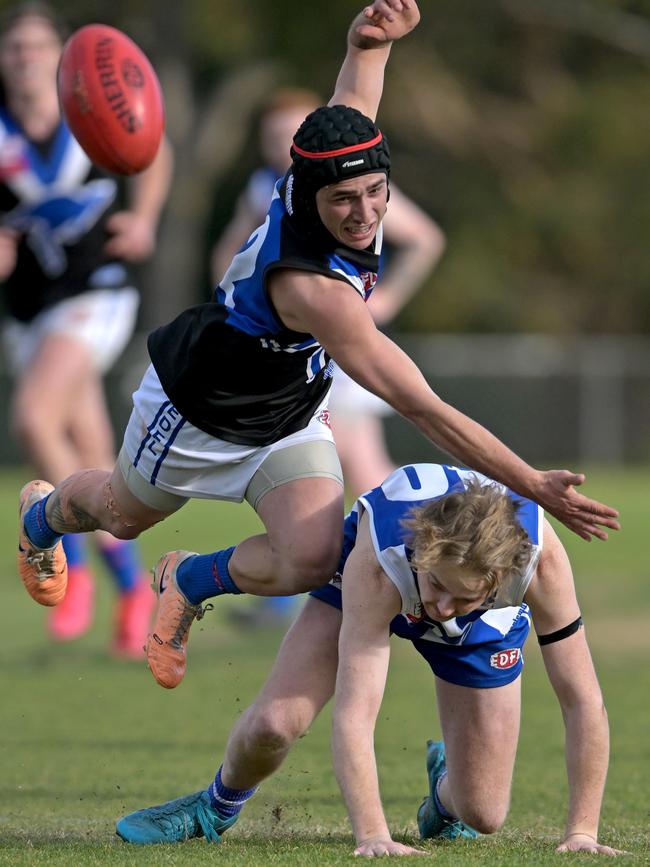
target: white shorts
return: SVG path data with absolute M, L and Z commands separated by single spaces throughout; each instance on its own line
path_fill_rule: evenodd
M 139 293 L 132 286 L 118 289 L 100 289 L 89 291 L 62 301 L 44 310 L 28 323 L 8 318 L 2 328 L 2 340 L 9 368 L 13 375 L 17 375 L 25 369 L 37 352 L 46 337 L 53 335 L 67 335 L 88 347 L 95 370 L 102 374 L 108 371 L 129 342 L 134 330 L 139 302 Z
M 268 456 L 281 450 L 307 443 L 332 443 L 331 453 L 335 454 L 326 401 L 317 409 L 307 427 L 272 444 L 259 447 L 232 443 L 214 437 L 190 424 L 173 405 L 163 390 L 154 368 L 150 365 L 133 397 L 134 407 L 126 429 L 120 459 L 120 466 L 130 489 L 146 504 L 162 510 L 173 507 L 173 498 L 215 499 L 237 502 L 243 501 L 252 478 Z M 340 477 L 340 469 L 332 471 L 328 460 L 319 465 L 317 458 L 312 468 L 303 466 L 296 476 Z M 132 482 L 129 477 L 134 471 L 140 478 Z M 172 498 L 166 499 L 163 493 L 172 494 Z M 125 469 L 125 458 L 131 463 Z M 144 478 L 147 488 L 141 486 Z
M 341 416 L 370 415 L 380 417 L 385 417 L 393 412 L 392 408 L 382 399 L 365 389 L 355 381 L 335 363 L 329 405 L 334 417 Z

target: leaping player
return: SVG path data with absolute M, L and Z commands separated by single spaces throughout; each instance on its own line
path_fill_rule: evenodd
M 583 538 L 607 538 L 607 528 L 617 528 L 616 511 L 576 492 L 584 477 L 567 471 L 536 471 L 486 430 L 436 396 L 410 358 L 376 328 L 365 303 L 376 278 L 382 219 L 387 206 L 390 156 L 386 139 L 374 123 L 392 42 L 407 35 L 420 21 L 416 0 L 376 0 L 355 18 L 348 33 L 348 47 L 330 103 L 309 114 L 294 137 L 291 169 L 277 187 L 266 219 L 234 258 L 211 302 L 191 308 L 149 336 L 151 364 L 134 396 L 134 407 L 114 471 L 95 469 L 73 474 L 54 488 L 37 480 L 25 486 L 20 497 L 19 569 L 27 591 L 45 605 L 66 586 L 66 565 L 60 534 L 105 529 L 118 538 L 133 538 L 182 507 L 190 497 L 241 501 L 245 497 L 263 521 L 266 532 L 207 555 L 177 550 L 163 556 L 154 570 L 159 603 L 147 644 L 147 661 L 158 684 L 174 689 L 185 675 L 187 634 L 205 599 L 225 593 L 251 593 L 262 596 L 294 594 L 317 588 L 330 579 L 338 562 L 344 513 L 341 469 L 326 418 L 333 358 L 348 374 L 416 424 L 423 434 L 465 464 L 494 478 L 539 503 Z

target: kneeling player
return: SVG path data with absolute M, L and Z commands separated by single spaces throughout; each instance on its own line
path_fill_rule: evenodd
M 207 790 L 132 814 L 118 821 L 117 833 L 131 843 L 172 842 L 204 835 L 215 842 L 235 822 L 242 807 L 261 781 L 278 768 L 295 740 L 303 734 L 335 691 L 333 761 L 356 839 L 356 855 L 413 854 L 420 851 L 392 840 L 380 801 L 373 737 L 387 674 L 391 633 L 410 640 L 434 671 L 444 742 L 428 743 L 427 768 L 430 790 L 417 814 L 422 838 L 473 837 L 498 830 L 506 819 L 519 728 L 522 651 L 532 617 L 549 677 L 558 698 L 565 722 L 569 804 L 566 831 L 558 849 L 617 854 L 597 841 L 599 816 L 608 762 L 608 721 L 582 626 L 570 565 L 562 545 L 535 503 L 472 471 L 424 463 L 397 469 L 382 486 L 361 497 L 346 521 L 341 576 L 314 593 L 284 641 L 274 668 L 257 701 L 243 714 L 231 733 L 222 765 Z

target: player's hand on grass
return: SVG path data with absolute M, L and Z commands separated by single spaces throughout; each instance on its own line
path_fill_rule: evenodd
M 369 49 L 383 46 L 390 42 L 400 39 L 416 27 L 420 19 L 420 13 L 415 0 L 376 0 L 372 4 L 368 5 L 354 20 L 349 31 L 348 38 L 351 44 L 362 49 Z
M 586 834 L 570 834 L 565 839 L 555 850 L 559 853 L 581 851 L 611 856 L 623 855 L 630 854 L 622 850 L 618 850 L 602 844 L 599 844 L 595 838 Z
M 133 211 L 127 211 L 115 212 L 107 221 L 106 226 L 107 230 L 111 236 L 105 245 L 104 250 L 107 255 L 133 262 L 141 261 L 151 256 L 155 247 L 155 229 L 150 220 Z
M 541 473 L 542 481 L 534 497 L 542 507 L 582 538 L 589 542 L 593 536 L 604 541 L 609 537 L 605 528 L 616 530 L 620 529 L 617 510 L 599 502 L 588 498 L 576 491 L 575 487 L 585 482 L 585 476 L 565 470 L 551 470 Z
M 355 856 L 369 857 L 384 856 L 398 856 L 429 855 L 430 853 L 424 850 L 416 848 L 395 841 L 389 838 L 374 838 L 364 841 L 357 846 L 354 851 Z

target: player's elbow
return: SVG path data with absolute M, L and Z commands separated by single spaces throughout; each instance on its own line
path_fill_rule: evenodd
M 607 723 L 607 712 L 602 693 L 597 682 L 589 678 L 582 679 L 568 682 L 557 688 L 558 698 L 564 718 L 586 718 Z
M 425 241 L 427 250 L 430 257 L 432 266 L 441 258 L 446 248 L 447 244 L 446 236 L 439 226 L 435 223 L 431 222 L 425 235 Z
M 287 586 L 291 587 L 293 593 L 307 592 L 322 586 L 330 580 L 336 571 L 340 557 L 340 544 L 337 539 L 332 541 L 325 536 L 315 538 L 310 537 L 290 546 L 283 546 L 281 550 L 274 551 L 276 562 L 276 574 L 281 575 Z

